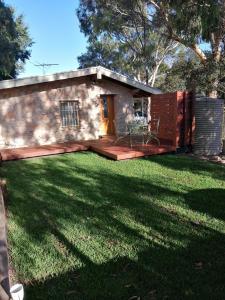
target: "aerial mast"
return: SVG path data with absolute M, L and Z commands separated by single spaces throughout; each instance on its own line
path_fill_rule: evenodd
M 60 64 L 52 63 L 37 63 L 39 64 L 34 64 L 34 66 L 41 67 L 42 68 L 42 72 L 44 76 L 46 73 L 46 68 L 47 68 L 58 65 Z

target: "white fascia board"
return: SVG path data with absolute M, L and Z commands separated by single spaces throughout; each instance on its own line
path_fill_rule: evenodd
M 83 69 L 79 69 L 75 71 L 71 71 L 52 74 L 53 75 L 37 76 L 18 79 L 6 80 L 0 81 L 0 89 L 7 89 L 31 85 L 56 81 L 69 79 L 81 77 L 85 76 L 96 75 L 97 79 L 101 80 L 103 75 L 107 77 L 136 88 L 152 94 L 159 94 L 162 92 L 158 89 L 152 88 L 140 82 L 131 79 L 123 75 L 105 68 L 100 66 L 96 67 L 92 67 Z

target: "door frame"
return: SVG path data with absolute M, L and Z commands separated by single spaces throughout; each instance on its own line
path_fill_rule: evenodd
M 102 134 L 103 135 L 115 135 L 115 112 L 114 99 L 114 95 L 110 94 L 104 94 L 100 95 L 100 126 Z M 105 104 L 103 103 L 104 99 L 105 97 L 106 102 L 106 106 L 104 107 Z M 104 115 L 106 112 L 107 116 Z

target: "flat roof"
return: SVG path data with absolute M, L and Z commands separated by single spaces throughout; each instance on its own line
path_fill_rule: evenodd
M 0 90 L 4 89 L 8 89 L 36 84 L 56 81 L 70 79 L 75 78 L 92 75 L 96 75 L 97 79 L 101 80 L 103 76 L 110 78 L 127 85 L 132 87 L 146 92 L 152 94 L 160 94 L 161 92 L 158 88 L 153 88 L 138 81 L 131 79 L 128 77 L 121 74 L 100 66 L 95 67 L 91 67 L 83 69 L 79 69 L 74 71 L 70 71 L 51 74 L 52 75 L 36 76 L 23 78 L 7 80 L 0 81 Z

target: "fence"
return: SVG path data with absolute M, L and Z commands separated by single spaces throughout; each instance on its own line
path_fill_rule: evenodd
M 152 95 L 151 100 L 151 115 L 153 127 L 153 131 L 157 120 L 160 119 L 160 124 L 159 129 L 158 136 L 161 141 L 172 145 L 176 147 L 176 148 L 180 148 L 192 145 L 193 141 L 194 122 L 193 113 L 193 98 L 191 92 L 184 92 L 178 91 L 173 93 L 168 93 L 156 95 Z

